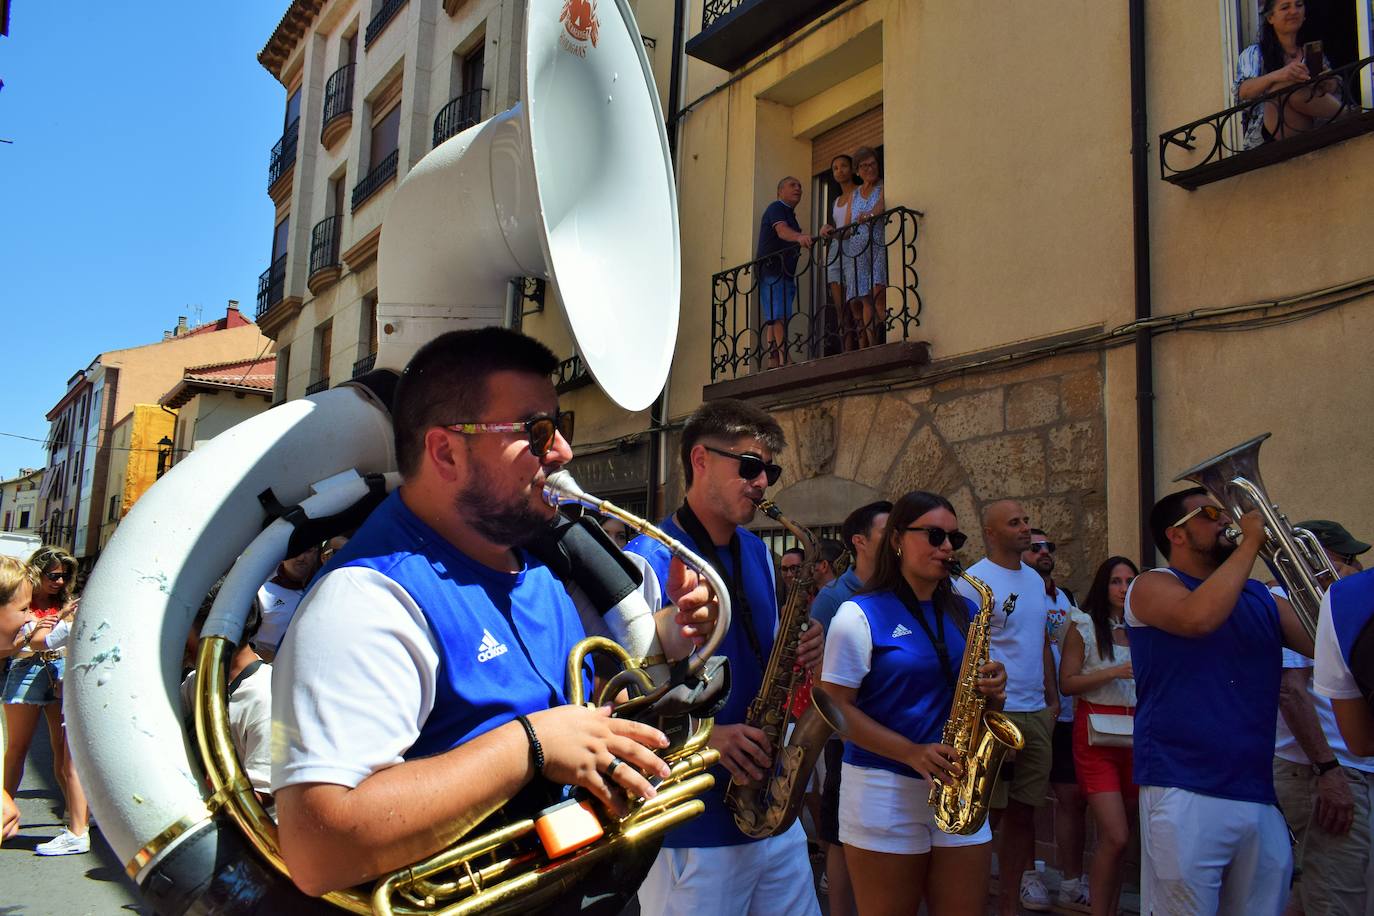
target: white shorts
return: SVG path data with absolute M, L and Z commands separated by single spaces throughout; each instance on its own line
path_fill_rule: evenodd
M 760 841 L 730 846 L 675 849 L 662 848 L 638 891 L 641 916 L 775 916 L 820 916 L 805 836 L 799 820 L 780 835 Z
M 1141 912 L 1158 916 L 1200 916 L 1218 914 L 1237 916 L 1280 916 L 1288 896 L 1292 866 L 1292 854 L 1286 822 L 1277 806 L 1213 797 L 1178 788 L 1141 786 L 1139 797 L 1141 836 Z
M 839 839 L 844 845 L 882 853 L 916 855 L 929 853 L 933 847 L 953 847 L 977 845 L 990 842 L 993 834 L 986 821 L 976 833 L 966 836 L 950 834 L 936 828 L 928 801 L 930 785 L 926 780 L 904 776 L 882 769 L 861 767 L 844 763 L 841 770 L 839 809 Z

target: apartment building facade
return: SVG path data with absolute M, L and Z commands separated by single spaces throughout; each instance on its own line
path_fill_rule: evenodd
M 240 360 L 208 365 L 188 367 L 179 381 L 159 399 L 159 405 L 176 413 L 165 471 L 197 448 L 228 429 L 257 415 L 270 408 L 275 380 L 275 357 L 260 360 Z
M 133 413 L 136 404 L 153 404 L 182 377 L 186 365 L 266 358 L 271 345 L 255 324 L 239 313 L 236 302 L 230 301 L 224 317 L 192 328 L 182 318 L 175 329 L 165 332 L 162 340 L 145 345 L 102 352 L 69 380 L 67 392 L 49 412 L 48 462 L 41 497 L 46 500 L 45 539 L 70 549 L 86 569 L 93 564 L 102 546 L 101 532 L 109 514 L 109 482 L 112 463 L 126 462 L 129 447 L 113 448 L 112 430 Z
M 1080 588 L 1108 551 L 1154 559 L 1141 534 L 1141 513 L 1182 469 L 1264 431 L 1264 481 L 1293 517 L 1335 517 L 1357 526 L 1374 518 L 1374 494 L 1341 487 L 1351 458 L 1374 448 L 1374 427 L 1345 421 L 1337 393 L 1363 374 L 1364 341 L 1374 328 L 1371 185 L 1370 30 L 1367 0 L 1322 3 L 1330 60 L 1348 98 L 1341 118 L 1301 136 L 1245 150 L 1233 91 L 1237 57 L 1258 27 L 1246 4 L 1107 4 L 1051 13 L 1039 7 L 944 7 L 887 0 L 692 0 L 640 6 L 640 30 L 670 34 L 676 18 L 686 39 L 666 110 L 676 151 L 682 238 L 682 310 L 676 359 L 658 423 L 616 411 L 593 391 L 577 392 L 578 420 L 612 456 L 655 444 L 647 483 L 661 513 L 682 499 L 676 447 L 681 420 L 706 398 L 741 396 L 775 413 L 791 442 L 775 495 L 784 512 L 826 530 L 858 504 L 924 487 L 948 494 L 972 539 L 967 556 L 979 556 L 978 511 L 995 497 L 1016 496 L 1057 540 L 1063 580 Z M 842 242 L 800 253 L 786 365 L 771 369 L 759 319 L 761 266 L 754 260 L 760 217 L 784 175 L 802 179 L 799 224 L 812 233 L 833 217 L 832 159 L 864 145 L 878 152 L 887 206 L 866 249 L 886 267 L 882 332 L 872 346 L 851 346 L 836 329 L 828 262 L 852 257 Z
M 16 476 L 0 482 L 0 532 L 31 536 L 39 535 L 44 514 L 39 496 L 44 475 L 44 469 L 21 468 Z

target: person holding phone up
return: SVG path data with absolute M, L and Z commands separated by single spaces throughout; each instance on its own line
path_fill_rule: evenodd
M 1321 41 L 1299 42 L 1306 15 L 1304 0 L 1262 0 L 1258 40 L 1242 52 L 1238 62 L 1234 92 L 1238 104 L 1260 98 L 1278 90 L 1308 82 L 1332 68 L 1323 53 Z M 1339 79 L 1333 77 L 1316 83 L 1312 86 L 1253 106 L 1242 116 L 1245 129 L 1244 148 L 1248 149 L 1319 126 L 1335 118 L 1345 106 Z

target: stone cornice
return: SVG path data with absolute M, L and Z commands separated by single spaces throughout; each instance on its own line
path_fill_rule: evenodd
M 291 4 L 276 27 L 257 59 L 278 81 L 282 81 L 284 65 L 305 34 L 324 4 L 324 0 L 292 0 Z
M 381 227 L 379 226 L 368 233 L 341 255 L 341 259 L 350 270 L 356 273 L 376 258 L 380 239 Z

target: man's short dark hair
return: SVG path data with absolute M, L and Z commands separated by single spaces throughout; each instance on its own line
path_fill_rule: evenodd
M 833 167 L 834 163 L 842 159 L 848 162 L 852 169 L 853 165 L 853 158 L 850 154 L 841 153 L 832 157 L 831 166 Z
M 1047 533 L 1043 530 L 1038 528 L 1030 528 L 1030 533 L 1033 535 L 1040 535 L 1046 537 L 1048 537 Z
M 800 558 L 804 559 L 805 555 L 805 552 L 803 548 L 794 546 L 783 551 L 781 556 L 785 557 L 789 555 L 796 555 Z
M 499 327 L 486 327 L 478 329 L 448 332 L 429 342 L 416 353 L 401 375 L 396 391 L 392 413 L 398 467 L 403 476 L 412 476 L 419 469 L 426 432 L 434 426 L 477 421 L 488 398 L 486 378 L 498 371 L 524 372 L 549 377 L 557 365 L 557 359 L 547 347 L 530 337 Z
M 1150 513 L 1149 522 L 1153 541 L 1158 550 L 1167 560 L 1170 556 L 1171 547 L 1166 534 L 1167 529 L 1186 513 L 1183 507 L 1187 498 L 1197 495 L 1208 496 L 1208 491 L 1201 487 L 1195 487 L 1169 494 L 1157 501 Z
M 703 403 L 688 419 L 683 430 L 680 453 L 686 484 L 689 488 L 693 481 L 691 451 L 704 438 L 734 440 L 746 436 L 762 441 L 775 457 L 785 449 L 787 442 L 780 426 L 773 417 L 761 409 L 736 399 L 720 399 Z
M 832 538 L 821 538 L 819 544 L 819 558 L 827 562 L 833 568 L 845 551 L 843 544 L 839 540 Z
M 841 539 L 845 547 L 852 552 L 855 551 L 854 537 L 868 534 L 877 516 L 892 512 L 893 503 L 886 500 L 879 500 L 857 508 L 848 515 L 841 526 Z

